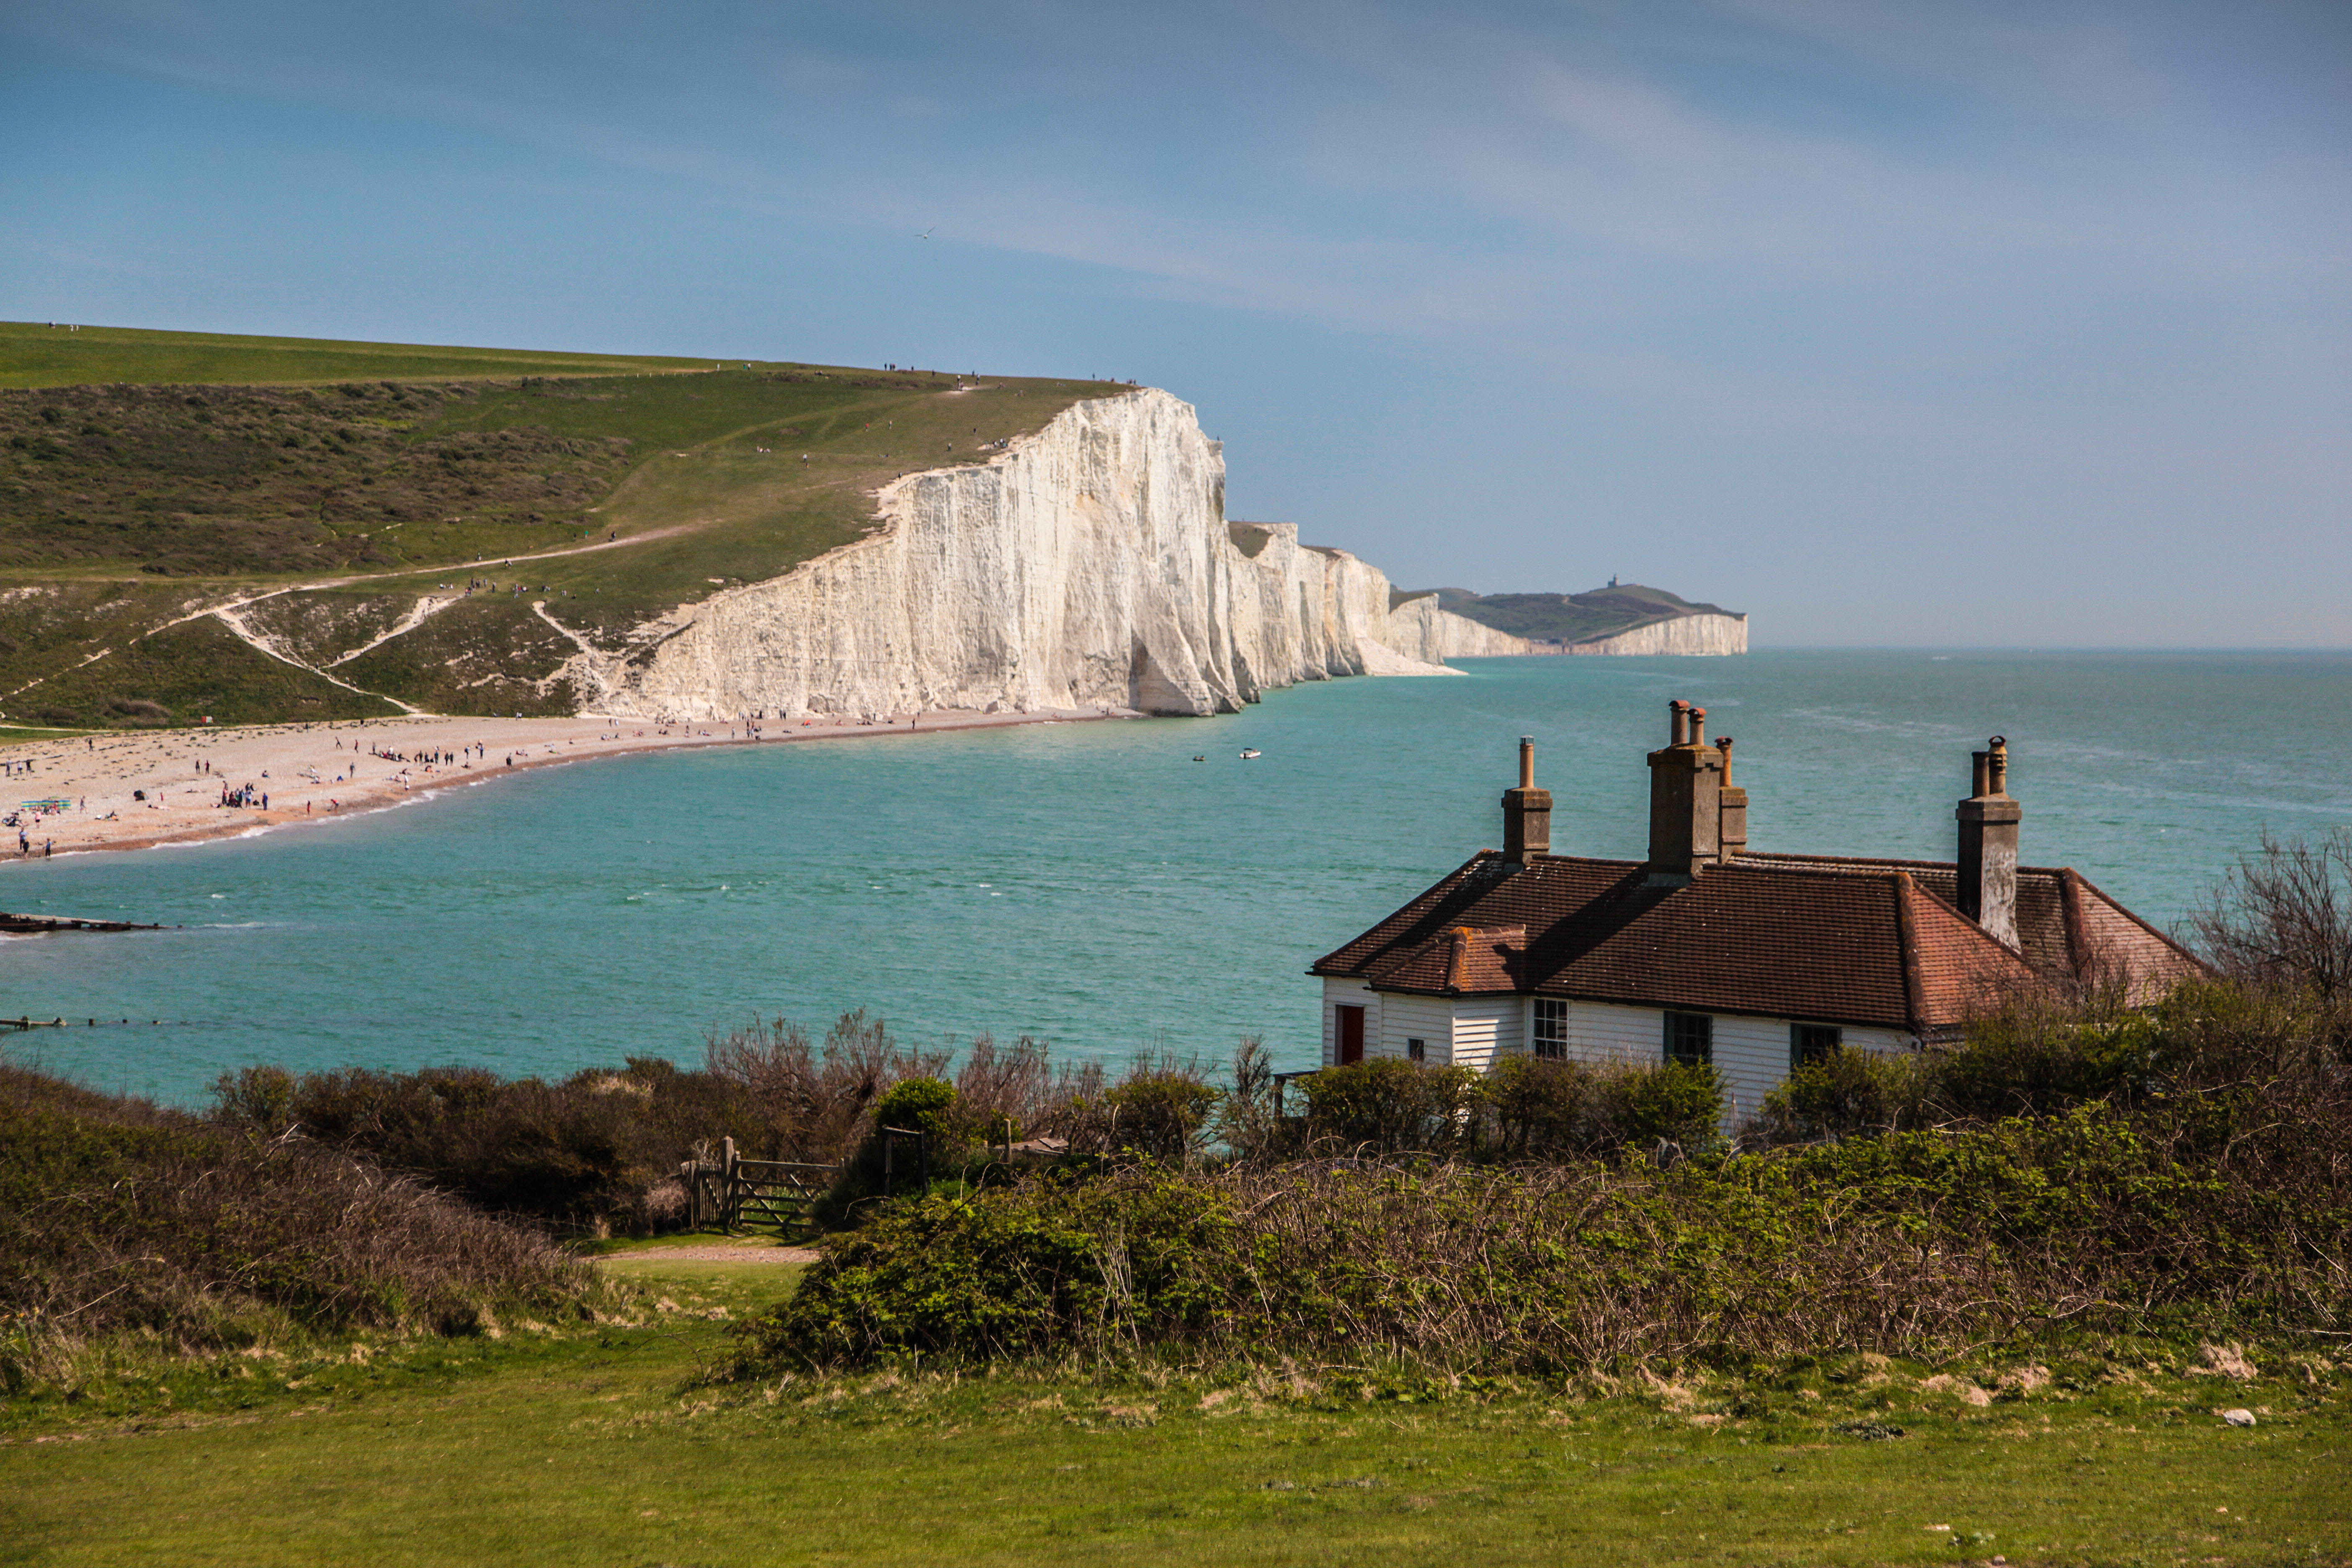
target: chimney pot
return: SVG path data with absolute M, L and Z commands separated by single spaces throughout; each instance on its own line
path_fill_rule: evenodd
M 1745 789 L 1734 786 L 1732 767 L 1733 738 L 1726 734 L 1714 742 L 1721 756 L 1721 767 L 1717 826 L 1720 861 L 1727 863 L 1744 856 L 1748 837 L 1748 795 Z
M 1519 746 L 1519 784 L 1501 796 L 1505 828 L 1503 859 L 1508 866 L 1522 867 L 1549 853 L 1549 827 L 1552 799 L 1548 791 L 1535 787 L 1533 766 L 1534 746 L 1532 737 L 1522 736 Z
M 1690 744 L 1706 745 L 1705 726 L 1706 711 L 1703 707 L 1694 706 L 1689 710 L 1690 724 Z

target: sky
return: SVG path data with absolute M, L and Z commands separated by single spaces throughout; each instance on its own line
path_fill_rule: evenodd
M 187 330 L 1128 377 L 1176 393 L 1225 444 L 1232 516 L 1291 521 L 1417 587 L 1577 592 L 1618 575 L 1748 612 L 1757 646 L 2352 647 L 2352 6 L 2338 0 L 1624 0 L 1605 4 L 841 4 L 488 0 L 323 5 L 251 0 L 0 0 L 0 317 Z

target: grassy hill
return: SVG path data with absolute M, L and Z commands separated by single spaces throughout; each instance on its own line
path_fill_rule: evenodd
M 1698 614 L 1734 615 L 1713 604 L 1689 602 L 1667 591 L 1637 584 L 1615 584 L 1583 594 L 1509 594 L 1481 596 L 1458 587 L 1425 591 L 1438 594 L 1442 607 L 1502 631 L 1533 640 L 1575 642 L 1612 635 L 1654 622 Z
M 349 380 L 474 378 L 490 376 L 642 374 L 710 370 L 721 362 L 702 358 L 601 355 L 488 348 L 398 344 L 0 321 L 0 387 L 28 388 L 121 384 L 320 384 Z
M 904 471 L 979 458 L 982 447 L 1036 430 L 1073 402 L 1121 390 L 1108 384 L 748 362 L 690 361 L 0 324 L 0 708 L 11 721 L 76 728 L 347 717 L 397 711 L 397 702 L 447 712 L 570 711 L 573 694 L 548 679 L 576 647 L 530 608 L 544 598 L 572 630 L 613 647 L 631 627 L 724 584 L 767 578 L 859 536 L 871 523 L 876 489 Z M 425 593 L 478 591 L 371 652 L 348 656 L 401 621 Z M 289 586 L 240 615 L 246 636 L 208 611 Z

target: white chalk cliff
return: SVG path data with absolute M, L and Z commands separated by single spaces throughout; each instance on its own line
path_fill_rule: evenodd
M 585 648 L 564 669 L 589 710 L 702 720 L 740 714 L 864 716 L 950 709 L 1030 711 L 1110 707 L 1180 716 L 1228 712 L 1293 682 L 1371 673 L 1441 673 L 1446 657 L 1528 653 L 1528 643 L 1438 609 L 1433 595 L 1392 605 L 1385 575 L 1345 552 L 1300 545 L 1294 526 L 1227 522 L 1221 446 L 1202 434 L 1191 405 L 1155 389 L 1076 404 L 989 464 L 911 474 L 883 489 L 876 531 L 772 580 L 726 591 L 639 628 L 631 652 L 616 658 Z
M 1559 651 L 1573 655 L 1642 655 L 1728 656 L 1748 652 L 1747 617 L 1743 615 L 1700 613 L 1650 622 L 1613 634 L 1588 638 L 1564 646 L 1535 644 L 1532 652 Z

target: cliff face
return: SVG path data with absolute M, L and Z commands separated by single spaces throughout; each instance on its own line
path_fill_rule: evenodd
M 1557 651 L 1573 655 L 1677 655 L 1718 656 L 1744 654 L 1748 651 L 1747 616 L 1720 614 L 1688 615 L 1633 627 L 1626 631 L 1558 647 L 1532 644 L 1532 652 Z
M 1300 546 L 1292 526 L 1225 521 L 1222 450 L 1201 433 L 1190 405 L 1151 389 L 1076 405 L 989 465 L 910 474 L 880 492 L 881 526 L 870 535 L 772 580 L 725 592 L 639 628 L 634 650 L 616 659 L 585 647 L 564 668 L 591 710 L 703 720 L 743 713 L 869 715 L 944 709 L 1038 710 L 1106 706 L 1185 716 L 1231 711 L 1279 686 L 1467 655 L 1531 652 L 1527 643 L 1439 610 L 1433 596 L 1391 609 L 1386 576 L 1344 552 Z

